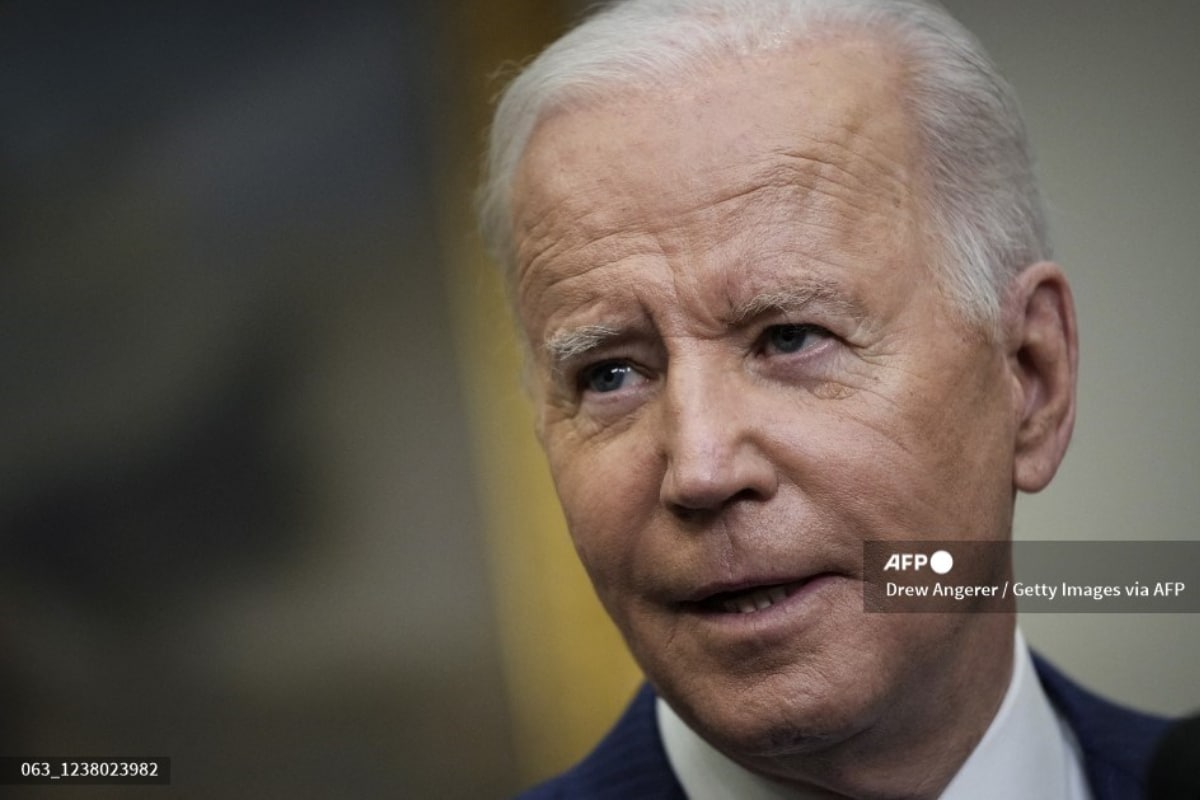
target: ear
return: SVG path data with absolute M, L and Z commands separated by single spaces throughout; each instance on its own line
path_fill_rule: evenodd
M 1011 283 L 1006 304 L 1006 326 L 1009 367 L 1013 376 L 1015 431 L 1013 479 L 1015 488 L 1027 492 L 1038 492 L 1050 482 L 1065 454 L 1074 427 L 1078 350 L 1077 327 L 1072 293 L 1062 270 L 1056 263 L 1039 262 L 1024 269 Z

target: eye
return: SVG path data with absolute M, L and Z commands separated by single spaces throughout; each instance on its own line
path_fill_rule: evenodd
M 640 377 L 639 373 L 629 364 L 621 361 L 606 361 L 587 367 L 580 373 L 579 382 L 580 388 L 584 390 L 599 393 L 610 393 L 626 387 L 627 383 Z
M 786 354 L 795 353 L 812 346 L 829 337 L 828 331 L 815 325 L 807 324 L 787 324 L 770 326 L 764 333 L 764 349 L 773 352 Z

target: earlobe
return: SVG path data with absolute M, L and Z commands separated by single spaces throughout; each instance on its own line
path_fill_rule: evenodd
M 1015 430 L 1013 477 L 1015 488 L 1027 492 L 1038 492 L 1050 482 L 1065 454 L 1074 425 L 1078 346 L 1075 310 L 1069 285 L 1060 267 L 1052 262 L 1039 262 L 1026 268 L 1014 279 L 1008 295 L 1006 312 L 1009 366 L 1013 375 Z

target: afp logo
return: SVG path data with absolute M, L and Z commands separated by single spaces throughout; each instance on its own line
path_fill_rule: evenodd
M 939 550 L 928 556 L 921 553 L 893 553 L 887 560 L 883 568 L 884 571 L 913 571 L 918 572 L 927 567 L 937 574 L 942 575 L 946 574 L 953 568 L 954 560 L 951 554 L 945 550 Z

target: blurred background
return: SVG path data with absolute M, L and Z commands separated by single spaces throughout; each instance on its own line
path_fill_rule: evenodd
M 498 284 L 471 228 L 470 197 L 497 69 L 533 54 L 577 16 L 584 3 L 556 0 L 142 2 L 0 1 L 0 755 L 171 755 L 173 789 L 74 789 L 79 796 L 501 798 L 577 759 L 616 715 L 638 679 L 576 565 L 533 440 Z M 1080 415 L 1072 452 L 1050 491 L 1019 503 L 1019 538 L 1194 539 L 1200 512 L 1200 410 L 1197 406 L 1200 142 L 1200 6 L 1183 0 L 1132 3 L 1089 0 L 954 0 L 946 5 L 981 38 L 1016 86 L 1028 114 L 1061 258 L 1073 278 L 1083 337 Z M 1176 714 L 1199 705 L 1200 619 L 1194 616 L 1039 615 L 1022 621 L 1032 644 L 1090 685 L 1135 706 Z M 51 791 L 21 788 L 3 796 L 59 796 Z

